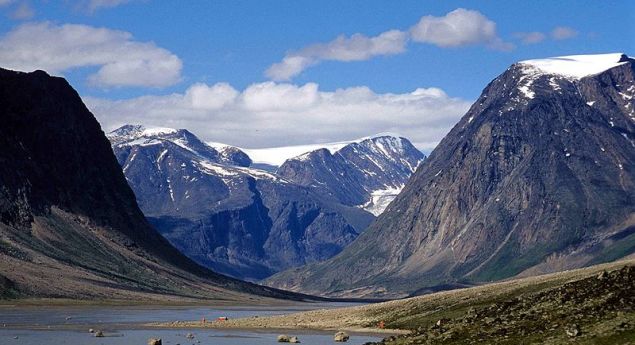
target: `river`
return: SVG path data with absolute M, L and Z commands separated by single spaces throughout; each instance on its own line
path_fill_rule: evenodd
M 330 303 L 326 304 L 312 304 L 288 307 L 117 307 L 16 307 L 0 306 L 0 345 L 44 345 L 48 344 L 63 345 L 146 345 L 149 338 L 161 338 L 164 344 L 176 345 L 197 344 L 208 345 L 278 344 L 275 339 L 280 332 L 272 333 L 257 331 L 214 329 L 154 329 L 143 326 L 150 322 L 161 322 L 199 320 L 203 319 L 212 320 L 222 316 L 232 318 L 285 314 L 299 311 L 347 306 L 352 304 Z M 298 336 L 303 344 L 316 345 L 333 344 L 333 332 L 303 331 L 285 331 L 286 334 Z M 376 336 L 352 334 L 348 344 L 357 345 L 382 339 Z M 90 328 L 102 331 L 106 337 L 98 338 L 88 332 Z M 193 339 L 187 339 L 188 332 L 193 334 Z

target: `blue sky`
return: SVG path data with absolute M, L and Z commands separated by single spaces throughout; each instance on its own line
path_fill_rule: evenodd
M 386 130 L 404 133 L 423 148 L 431 148 L 446 133 L 490 80 L 518 60 L 562 55 L 619 52 L 635 54 L 635 1 L 482 1 L 189 1 L 185 2 L 167 1 L 84 0 L 50 1 L 0 0 L 0 50 L 11 51 L 27 50 L 29 54 L 0 54 L 0 66 L 25 70 L 40 68 L 69 79 L 107 130 L 127 121 L 190 128 L 205 139 L 253 147 L 340 140 Z M 64 31 L 72 41 L 72 50 L 83 40 L 90 41 L 101 28 L 108 48 L 98 56 L 90 57 L 91 45 L 72 56 L 58 30 L 68 24 L 80 24 Z M 441 37 L 445 33 L 428 29 L 457 9 L 466 9 L 456 13 L 461 23 L 475 21 L 464 37 Z M 285 57 L 300 59 L 303 67 L 290 73 L 288 64 L 281 66 L 282 72 L 268 73 L 272 65 L 282 63 Z M 256 95 L 259 107 L 231 105 L 256 92 L 268 92 Z M 395 114 L 394 102 L 402 102 L 398 95 L 408 95 L 403 118 Z M 363 122 L 365 112 L 371 125 L 350 129 L 356 123 L 343 120 L 348 117 Z M 130 69 L 131 55 L 150 64 Z M 426 32 L 410 30 L 427 15 Z M 407 110 L 427 105 L 445 112 Z M 430 91 L 411 99 L 418 88 Z M 191 97 L 197 89 L 203 103 Z M 379 35 L 391 31 L 390 41 Z M 196 84 L 207 88 L 192 89 Z M 81 28 L 85 35 L 76 36 Z M 324 122 L 324 128 L 314 128 Z

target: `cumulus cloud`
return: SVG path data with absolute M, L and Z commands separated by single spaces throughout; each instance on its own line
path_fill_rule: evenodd
M 496 29 L 496 23 L 486 17 L 478 11 L 459 8 L 441 17 L 427 16 L 422 17 L 419 22 L 410 29 L 411 38 L 417 42 L 429 43 L 442 47 L 456 47 L 469 45 L 484 44 L 491 48 L 501 50 L 509 50 L 513 48 L 511 44 L 503 41 L 497 34 Z
M 190 105 L 193 109 L 214 110 L 220 109 L 234 101 L 238 95 L 238 93 L 232 86 L 227 83 L 218 83 L 212 86 L 209 86 L 203 83 L 197 83 L 190 87 L 185 94 L 186 103 Z
M 507 51 L 515 48 L 512 44 L 504 41 L 496 34 L 496 23 L 486 17 L 477 11 L 459 8 L 441 17 L 425 16 L 407 32 L 394 29 L 384 32 L 377 36 L 369 37 L 358 33 L 349 37 L 341 36 L 330 42 L 310 45 L 302 49 L 288 53 L 281 61 L 272 65 L 266 70 L 265 75 L 274 81 L 288 81 L 309 67 L 315 65 L 324 60 L 345 61 L 362 61 L 378 56 L 399 54 L 405 52 L 407 43 L 411 39 L 416 42 L 432 44 L 441 47 L 455 47 L 482 44 L 492 49 Z
M 564 40 L 572 38 L 577 36 L 578 32 L 572 28 L 568 27 L 558 26 L 551 31 L 547 33 L 539 32 L 518 32 L 513 34 L 514 38 L 520 39 L 523 44 L 533 44 L 538 43 L 543 41 L 549 37 L 553 40 Z
M 161 96 L 146 96 L 125 100 L 112 100 L 84 97 L 85 101 L 107 131 L 128 123 L 133 123 L 189 129 L 205 140 L 225 143 L 249 148 L 283 146 L 346 140 L 388 131 L 400 133 L 413 141 L 423 150 L 431 150 L 467 110 L 470 103 L 461 99 L 449 97 L 443 90 L 436 88 L 421 88 L 408 93 L 398 94 L 389 93 L 379 94 L 366 87 L 352 87 L 328 92 L 320 90 L 318 85 L 313 83 L 298 85 L 283 83 L 266 82 L 251 85 L 240 91 L 225 83 L 210 85 L 194 84 L 184 92 Z
M 368 37 L 358 33 L 349 37 L 341 36 L 330 42 L 311 45 L 298 51 L 287 54 L 282 61 L 273 65 L 266 71 L 266 75 L 273 80 L 288 80 L 297 75 L 310 66 L 318 63 L 323 60 L 348 61 L 356 61 L 367 60 L 376 56 L 398 54 L 404 52 L 407 39 L 407 34 L 398 30 L 391 30 L 374 37 Z
M 562 27 L 557 27 L 552 30 L 550 34 L 553 39 L 556 40 L 563 40 L 572 38 L 577 36 L 578 32 L 572 28 L 568 27 L 564 27 L 560 26 Z
M 514 33 L 514 37 L 520 39 L 523 44 L 535 44 L 541 42 L 545 40 L 546 36 L 544 33 L 540 32 L 517 32 L 519 33 Z
M 55 75 L 79 67 L 98 67 L 97 72 L 89 76 L 89 81 L 94 85 L 102 87 L 121 86 L 138 86 L 161 87 L 174 84 L 181 79 L 182 62 L 176 55 L 150 42 L 142 42 L 134 41 L 132 35 L 127 32 L 74 24 L 55 25 L 49 22 L 22 24 L 0 38 L 0 65 L 6 68 L 27 71 L 42 69 Z

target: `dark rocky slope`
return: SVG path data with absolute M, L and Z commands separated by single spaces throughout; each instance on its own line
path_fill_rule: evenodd
M 540 64 L 532 61 L 515 64 L 489 84 L 469 111 L 440 143 L 408 182 L 403 191 L 380 217 L 354 242 L 336 257 L 325 262 L 278 274 L 268 281 L 269 285 L 301 291 L 334 295 L 354 295 L 396 297 L 439 285 L 468 284 L 579 267 L 616 259 L 635 252 L 635 66 L 632 59 L 620 54 L 583 57 L 592 61 L 591 67 L 607 65 L 606 69 L 582 76 L 564 74 L 576 58 L 557 58 L 548 61 L 567 64 L 562 72 L 542 68 Z
M 4 297 L 53 297 L 99 299 L 136 299 L 169 300 L 181 298 L 201 298 L 234 301 L 272 297 L 294 297 L 272 289 L 266 289 L 219 275 L 200 266 L 181 254 L 151 227 L 142 214 L 98 123 L 69 84 L 62 78 L 51 77 L 44 72 L 23 73 L 0 69 L 0 202 L 0 294 Z
M 334 198 L 315 193 L 311 188 L 298 185 L 266 171 L 244 167 L 250 160 L 242 151 L 229 147 L 219 150 L 202 143 L 188 130 L 155 129 L 138 126 L 125 126 L 109 134 L 116 155 L 146 217 L 178 249 L 199 263 L 219 272 L 243 279 L 256 280 L 264 278 L 276 272 L 308 263 L 325 260 L 337 254 L 363 231 L 374 217 L 361 209 L 343 205 Z

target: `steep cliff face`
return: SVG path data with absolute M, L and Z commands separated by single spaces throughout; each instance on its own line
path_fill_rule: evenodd
M 526 61 L 515 64 L 489 84 L 469 111 L 441 142 L 406 185 L 403 191 L 368 230 L 339 255 L 323 263 L 276 275 L 268 281 L 273 286 L 333 295 L 403 296 L 416 291 L 436 286 L 480 282 L 578 267 L 619 258 L 635 252 L 635 70 L 633 60 L 620 53 L 594 56 L 578 56 Z
M 302 185 L 312 187 L 322 194 L 334 197 L 345 205 L 360 206 L 377 215 L 381 213 L 387 205 L 398 193 L 416 169 L 425 156 L 406 139 L 398 136 L 381 135 L 350 143 L 332 152 L 326 148 L 315 150 L 289 159 L 282 164 L 277 173 L 284 178 Z
M 51 77 L 44 72 L 23 73 L 0 69 L 0 193 L 0 295 L 7 297 L 27 296 L 102 299 L 129 299 L 222 298 L 236 301 L 257 296 L 286 297 L 284 293 L 231 279 L 203 268 L 181 254 L 173 247 L 146 221 L 98 123 L 82 102 L 79 96 L 64 79 Z
M 116 155 L 144 213 L 152 224 L 176 247 L 195 261 L 219 272 L 244 279 L 257 280 L 284 269 L 330 258 L 355 239 L 373 219 L 372 215 L 358 208 L 343 205 L 333 198 L 321 195 L 269 172 L 244 167 L 250 158 L 236 148 L 228 147 L 216 149 L 203 143 L 187 130 L 150 129 L 139 126 L 125 126 L 109 134 Z

